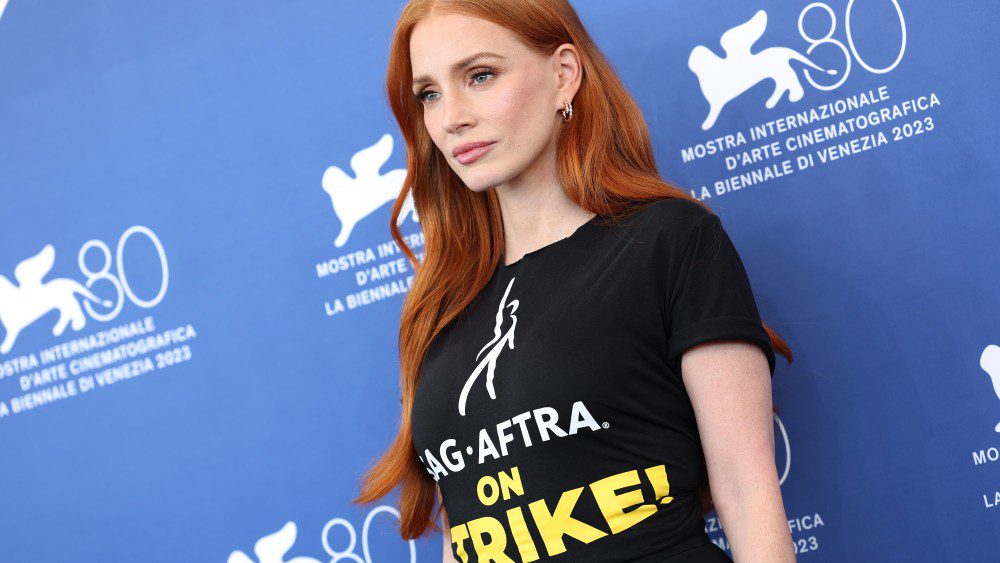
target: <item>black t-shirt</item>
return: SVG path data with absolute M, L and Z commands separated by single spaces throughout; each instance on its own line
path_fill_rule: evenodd
M 655 202 L 614 223 L 597 215 L 569 236 L 528 253 L 509 266 L 501 261 L 491 279 L 474 301 L 433 339 L 423 361 L 412 413 L 413 442 L 421 462 L 438 484 L 449 520 L 453 552 L 459 561 L 658 562 L 683 551 L 676 561 L 708 561 L 708 548 L 724 553 L 709 542 L 696 488 L 707 479 L 696 419 L 680 374 L 680 355 L 694 344 L 717 339 L 744 339 L 763 348 L 773 377 L 775 359 L 770 340 L 762 325 L 743 263 L 717 217 L 689 200 L 666 199 Z

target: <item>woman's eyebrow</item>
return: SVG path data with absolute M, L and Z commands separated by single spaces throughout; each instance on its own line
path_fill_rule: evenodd
M 469 56 L 455 63 L 450 67 L 451 73 L 455 73 L 470 65 L 480 59 L 485 58 L 494 58 L 506 61 L 507 57 L 491 52 L 484 51 Z M 414 87 L 432 82 L 432 79 L 426 74 L 414 79 L 413 84 Z

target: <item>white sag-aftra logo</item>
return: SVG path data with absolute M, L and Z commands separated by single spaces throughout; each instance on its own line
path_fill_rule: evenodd
M 477 354 L 476 358 L 479 362 L 464 385 L 459 398 L 458 408 L 460 415 L 465 416 L 467 397 L 473 385 L 481 373 L 486 370 L 485 384 L 491 399 L 497 399 L 493 382 L 497 359 L 505 347 L 514 348 L 514 332 L 517 322 L 516 312 L 520 302 L 515 298 L 508 303 L 507 301 L 514 279 L 512 277 L 507 286 L 496 313 L 493 337 Z M 509 307 L 510 326 L 505 333 L 503 327 L 507 317 L 505 311 Z M 485 350 L 487 352 L 486 356 L 479 360 Z
M 348 240 L 355 226 L 366 217 L 399 195 L 406 175 L 406 169 L 392 169 L 381 175 L 379 171 L 392 154 L 393 140 L 391 135 L 385 133 L 376 143 L 355 153 L 350 160 L 350 167 L 354 174 L 353 178 L 337 166 L 329 166 L 323 174 L 321 183 L 323 189 L 330 197 L 333 210 L 341 223 L 341 228 L 334 242 L 335 246 L 342 247 Z M 400 225 L 408 213 L 414 221 L 418 220 L 411 195 L 408 195 L 396 222 Z

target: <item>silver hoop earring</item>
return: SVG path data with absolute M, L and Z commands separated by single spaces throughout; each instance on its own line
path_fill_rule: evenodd
M 563 117 L 563 121 L 566 122 L 570 121 L 573 111 L 571 102 L 564 100 L 564 110 L 562 111 Z

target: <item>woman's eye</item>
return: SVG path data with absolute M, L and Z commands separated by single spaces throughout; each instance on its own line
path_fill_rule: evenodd
M 473 75 L 473 79 L 474 83 L 476 79 L 477 78 L 481 76 L 488 75 L 493 75 L 494 73 L 490 71 L 481 71 Z M 486 82 L 476 82 L 478 84 L 483 84 Z
M 425 91 L 415 94 L 415 98 L 421 103 L 434 100 L 430 96 L 438 93 L 431 91 Z M 486 81 L 476 81 L 480 76 L 491 75 L 489 76 L 495 75 L 495 72 L 488 70 L 483 70 L 473 74 L 473 82 L 476 84 L 481 85 L 486 83 Z

